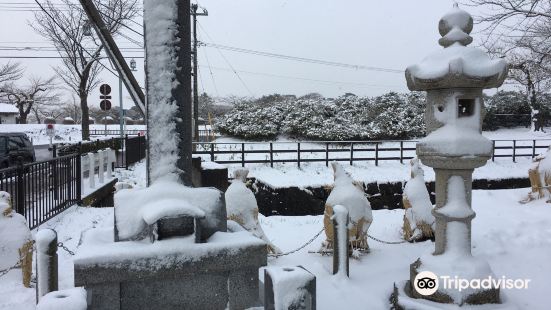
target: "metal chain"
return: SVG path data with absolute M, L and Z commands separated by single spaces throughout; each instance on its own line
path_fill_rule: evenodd
M 61 248 L 71 255 L 72 256 L 76 255 L 75 254 L 75 253 L 67 248 L 62 242 L 58 242 L 57 246 Z
M 408 242 L 407 240 L 398 241 L 394 242 L 386 241 L 376 238 L 368 234 L 366 235 L 371 239 L 381 243 L 388 244 L 400 244 Z
M 289 255 L 294 253 L 304 248 L 308 245 L 312 243 L 314 241 L 320 236 L 323 231 L 324 233 L 325 228 L 322 228 L 318 233 L 302 246 L 292 251 L 280 254 L 268 254 L 268 256 L 273 257 L 279 257 Z
M 2 277 L 9 273 L 11 270 L 22 267 L 21 266 L 21 261 L 23 261 L 26 257 L 28 255 L 28 251 L 23 257 L 21 257 L 19 261 L 14 265 L 6 269 L 0 270 L 0 277 Z M 32 244 L 33 244 L 32 249 L 33 250 L 31 253 L 35 251 L 36 247 L 35 242 L 33 239 Z
M 20 262 L 17 262 L 16 264 L 11 267 L 8 268 L 3 270 L 0 270 L 0 277 L 2 277 L 9 273 L 12 270 L 20 267 Z

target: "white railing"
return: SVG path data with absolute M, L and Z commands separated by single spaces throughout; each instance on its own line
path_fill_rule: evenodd
M 113 163 L 115 163 L 116 159 L 115 151 L 111 149 L 104 149 L 99 151 L 96 153 L 89 153 L 85 155 L 81 158 L 81 175 L 82 183 L 81 181 L 82 190 L 85 191 L 85 175 L 88 175 L 88 185 L 90 189 L 96 189 L 96 177 L 98 182 L 98 187 L 104 184 L 106 180 L 106 174 L 109 181 L 112 177 L 113 169 Z

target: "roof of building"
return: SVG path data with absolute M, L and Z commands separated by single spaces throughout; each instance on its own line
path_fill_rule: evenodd
M 17 114 L 19 113 L 18 109 L 14 106 L 16 105 L 4 103 L 0 103 L 0 113 L 4 113 Z

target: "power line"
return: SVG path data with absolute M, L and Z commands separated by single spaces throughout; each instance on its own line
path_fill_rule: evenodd
M 243 79 L 241 77 L 233 67 L 226 57 L 224 55 L 220 50 L 221 49 L 217 49 L 217 50 L 221 56 L 232 70 L 237 77 L 241 82 L 244 87 L 250 94 L 250 95 L 254 97 L 254 95 L 251 91 L 247 86 Z M 201 25 L 198 21 L 197 23 L 199 26 L 207 36 L 208 37 L 212 40 L 212 39 L 210 36 Z
M 343 63 L 323 60 L 292 56 L 259 51 L 228 46 L 213 43 L 203 42 L 204 46 L 211 47 L 218 49 L 222 49 L 235 52 L 246 53 L 255 55 L 259 56 L 263 56 L 282 59 L 286 60 L 290 60 L 302 62 L 309 63 L 333 66 L 348 68 L 359 70 L 365 70 L 382 72 L 393 73 L 399 73 L 401 74 L 405 72 L 402 70 L 384 68 L 368 66 Z
M 400 87 L 395 85 L 382 85 L 362 83 L 350 82 L 346 82 L 331 80 L 325 80 L 300 77 L 285 75 L 279 75 L 275 74 L 258 72 L 242 70 L 235 70 L 241 73 L 248 74 L 264 76 L 273 77 L 277 78 L 298 80 L 323 83 L 328 84 L 338 84 L 355 86 L 360 87 L 386 88 L 391 87 Z M 232 70 L 227 68 L 217 67 L 213 66 L 212 68 L 216 70 L 227 71 L 231 72 Z M 201 65 L 199 67 L 205 67 L 207 66 Z

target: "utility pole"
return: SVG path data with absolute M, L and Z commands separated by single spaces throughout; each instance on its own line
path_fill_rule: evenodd
M 198 45 L 197 34 L 197 16 L 208 16 L 208 12 L 205 8 L 201 8 L 203 12 L 198 12 L 198 5 L 194 3 L 195 4 L 191 4 L 191 14 L 193 18 L 193 81 L 193 106 L 194 128 L 194 140 L 199 142 L 199 130 L 198 113 L 199 115 L 198 106 L 199 102 L 198 101 L 198 53 L 197 49 Z

